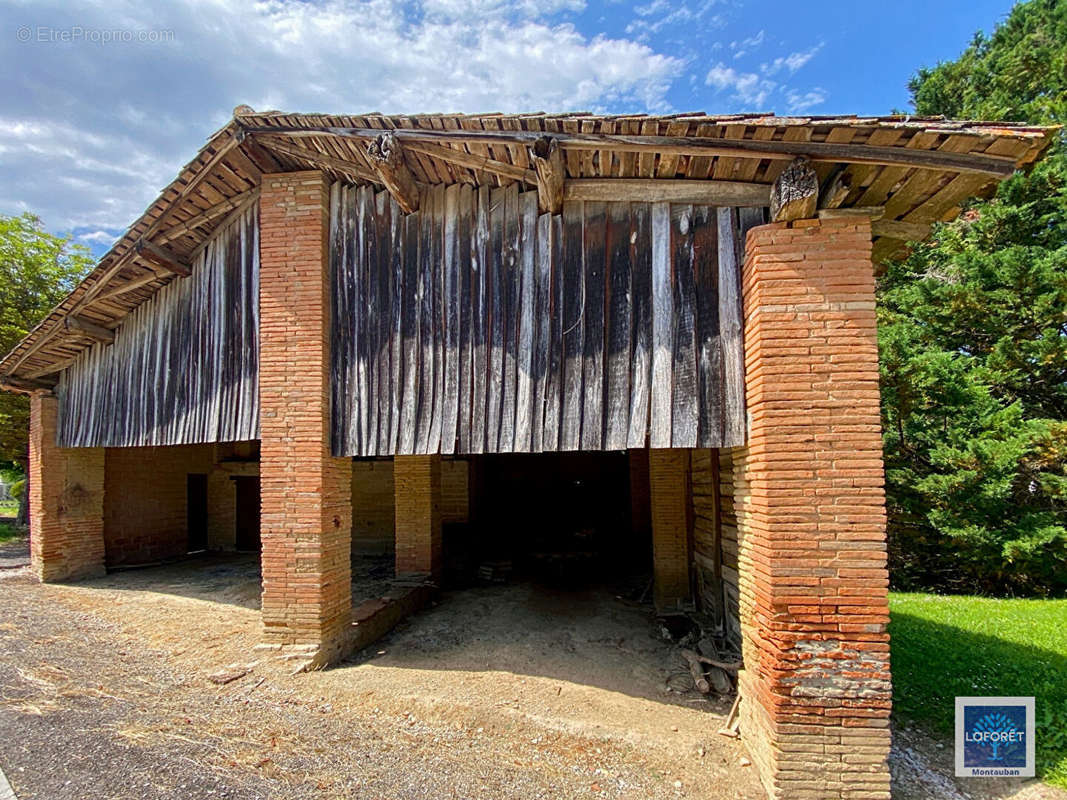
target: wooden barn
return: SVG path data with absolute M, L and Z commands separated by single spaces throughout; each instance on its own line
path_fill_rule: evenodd
M 649 575 L 656 608 L 699 613 L 744 655 L 738 680 L 742 736 L 771 796 L 888 798 L 890 683 L 885 530 L 874 288 L 876 265 L 1042 154 L 1050 132 L 1032 127 L 913 118 L 578 114 L 351 116 L 257 113 L 243 105 L 61 304 L 0 362 L 0 383 L 31 395 L 31 562 L 42 581 L 72 580 L 205 549 L 261 551 L 263 643 L 267 648 L 316 666 L 339 659 L 425 600 L 456 562 L 495 580 L 549 557 L 557 570 L 599 575 L 628 570 Z M 352 563 L 372 551 L 394 553 L 397 582 L 386 597 L 353 606 Z

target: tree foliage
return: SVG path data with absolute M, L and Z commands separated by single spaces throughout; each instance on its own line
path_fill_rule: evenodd
M 9 352 L 74 286 L 92 265 L 93 260 L 87 248 L 71 243 L 69 238 L 55 236 L 45 231 L 39 218 L 27 213 L 20 216 L 0 216 L 0 354 Z M 26 458 L 28 427 L 28 399 L 24 396 L 0 392 L 0 462 L 24 463 Z
M 1004 182 L 992 200 L 974 203 L 953 223 L 938 226 L 931 241 L 916 248 L 903 263 L 890 263 L 879 282 L 882 400 L 890 518 L 891 565 L 896 584 L 997 593 L 1058 593 L 1067 589 L 1067 149 L 1061 135 L 1041 164 Z M 917 113 L 1061 125 L 1067 111 L 1067 0 L 1032 0 L 1017 5 L 990 38 L 978 35 L 958 60 L 919 71 L 909 86 Z

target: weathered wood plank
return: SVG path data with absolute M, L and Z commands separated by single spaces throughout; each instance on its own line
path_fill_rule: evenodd
M 439 453 L 444 410 L 444 311 L 442 273 L 444 238 L 443 228 L 444 218 L 445 186 L 438 183 L 427 192 L 432 201 L 430 213 L 424 223 L 429 225 L 430 246 L 427 287 L 430 292 L 430 328 L 433 375 L 431 402 L 431 416 L 427 443 L 422 454 Z
M 488 289 L 489 311 L 489 368 L 487 384 L 486 440 L 486 452 L 500 452 L 500 435 L 503 400 L 506 293 L 503 254 L 506 220 L 506 192 L 504 188 L 491 191 L 489 212 L 490 226 L 490 235 Z
M 607 216 L 606 204 L 599 202 L 586 202 L 584 213 L 582 258 L 585 290 L 584 299 L 584 339 L 581 438 L 581 450 L 599 450 L 603 448 L 604 418 L 605 289 Z
M 650 448 L 671 448 L 671 433 L 673 341 L 673 303 L 671 259 L 671 232 L 670 205 L 666 203 L 653 203 L 651 210 L 652 292 L 652 374 L 650 420 Z
M 632 294 L 631 351 L 631 380 L 630 403 L 627 448 L 646 448 L 649 435 L 649 413 L 650 407 L 653 327 L 652 312 L 652 254 L 651 231 L 651 205 L 647 203 L 634 203 L 631 207 L 631 245 L 630 249 Z
M 420 370 L 419 327 L 419 293 L 418 289 L 419 271 L 419 216 L 412 214 L 403 218 L 403 284 L 401 317 L 403 350 L 400 441 L 399 454 L 415 454 L 417 435 Z
M 632 293 L 631 288 L 631 216 L 629 203 L 611 203 L 608 207 L 607 232 L 607 278 L 605 355 L 605 430 L 604 449 L 621 450 L 627 448 L 631 390 L 630 382 Z
M 583 403 L 583 374 L 585 291 L 582 250 L 583 240 L 583 202 L 564 202 L 562 217 L 563 231 L 562 263 L 562 338 L 563 358 L 560 450 L 579 450 Z
M 692 448 L 696 446 L 698 427 L 697 375 L 695 329 L 696 300 L 693 267 L 693 206 L 677 205 L 672 208 L 671 241 L 673 274 L 674 325 L 672 335 L 672 376 L 671 445 L 676 448 Z
M 191 277 L 167 285 L 139 307 L 114 332 L 113 344 L 97 343 L 78 356 L 60 375 L 56 390 L 59 399 L 58 442 L 63 447 L 167 445 L 258 438 L 258 253 L 258 207 L 252 206 L 216 233 L 191 264 Z
M 696 315 L 698 434 L 698 447 L 713 448 L 721 446 L 723 437 L 724 382 L 718 307 L 718 221 L 715 209 L 705 206 L 694 207 L 693 229 L 693 264 L 697 302 Z
M 536 377 L 535 366 L 535 348 L 537 317 L 538 289 L 537 251 L 538 197 L 537 192 L 527 192 L 519 195 L 519 217 L 520 239 L 518 251 L 519 263 L 520 287 L 518 316 L 519 330 L 516 352 L 517 372 L 516 408 L 513 452 L 529 452 L 540 449 L 540 444 L 533 446 Z
M 456 269 L 458 273 L 459 337 L 460 354 L 459 365 L 459 399 L 457 424 L 459 453 L 471 453 L 471 424 L 473 384 L 472 323 L 472 308 L 473 294 L 472 283 L 474 262 L 472 256 L 473 227 L 472 222 L 474 195 L 471 186 L 465 185 L 459 189 L 458 205 Z
M 541 446 L 544 452 L 560 450 L 562 417 L 563 366 L 563 345 L 562 341 L 564 294 L 562 259 L 563 221 L 562 215 L 553 215 L 547 230 L 549 255 L 549 263 L 546 268 L 552 277 L 548 296 L 549 304 L 548 318 L 548 342 L 545 384 L 544 419 Z
M 472 280 L 472 360 L 473 382 L 470 452 L 475 454 L 485 452 L 487 441 L 488 381 L 489 347 L 489 272 L 491 268 L 490 203 L 489 188 L 482 186 L 477 193 L 474 249 L 472 253 L 472 269 L 474 273 Z
M 516 421 L 516 399 L 518 371 L 518 343 L 520 316 L 520 282 L 521 278 L 519 261 L 520 231 L 518 184 L 511 184 L 503 190 L 505 199 L 504 228 L 501 257 L 503 288 L 503 373 L 500 436 L 498 447 L 499 452 L 513 452 Z
M 460 376 L 460 310 L 463 300 L 460 290 L 458 254 L 459 193 L 461 187 L 454 183 L 445 190 L 443 228 L 443 272 L 444 382 L 442 420 L 440 437 L 442 453 L 449 454 L 455 452 L 458 420 Z
M 745 404 L 743 338 L 740 284 L 740 249 L 738 241 L 738 225 L 737 212 L 731 209 L 718 209 L 718 244 L 719 312 L 724 374 L 724 423 L 723 447 L 741 446 L 745 441 L 747 428 Z

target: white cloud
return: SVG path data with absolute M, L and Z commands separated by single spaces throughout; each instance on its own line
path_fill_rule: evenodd
M 803 113 L 825 102 L 830 94 L 824 89 L 819 87 L 815 87 L 807 91 L 801 91 L 791 90 L 786 93 L 787 108 L 792 113 Z
M 785 69 L 790 74 L 795 73 L 812 59 L 821 49 L 823 45 L 820 43 L 805 51 L 794 52 L 786 56 L 776 58 L 772 61 L 761 65 L 761 72 L 767 75 L 773 75 Z
M 695 34 L 694 25 L 704 30 L 719 27 L 722 23 L 722 17 L 709 13 L 722 0 L 705 0 L 699 3 L 679 2 L 675 3 L 670 0 L 653 0 L 647 4 L 634 6 L 633 11 L 637 16 L 627 26 L 625 30 L 627 34 L 637 36 L 639 41 L 647 41 L 651 36 L 671 27 L 685 26 L 685 35 L 691 39 Z
M 683 71 L 684 62 L 630 38 L 586 37 L 566 20 L 584 7 L 584 0 L 326 0 L 318 5 L 297 0 L 185 0 L 159 5 L 127 0 L 71 4 L 50 0 L 34 6 L 0 7 L 0 31 L 31 27 L 174 31 L 171 41 L 156 43 L 16 43 L 13 34 L 0 41 L 0 68 L 8 78 L 0 123 L 0 214 L 32 209 L 53 229 L 121 230 L 132 221 L 238 104 L 297 111 L 392 112 L 646 109 L 667 110 L 666 92 Z
M 732 97 L 740 102 L 748 105 L 752 111 L 760 110 L 767 99 L 777 87 L 777 83 L 767 79 L 755 73 L 738 71 L 719 62 L 709 70 L 705 79 L 705 83 L 720 92 L 729 89 L 733 90 Z

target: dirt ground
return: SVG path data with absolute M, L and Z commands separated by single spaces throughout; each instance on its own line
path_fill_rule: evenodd
M 740 743 L 717 735 L 726 707 L 690 693 L 667 692 L 668 679 L 680 686 L 682 669 L 644 611 L 601 592 L 556 596 L 526 586 L 493 587 L 446 595 L 369 651 L 335 669 L 294 676 L 254 651 L 260 623 L 240 576 L 226 587 L 224 565 L 205 566 L 209 580 L 183 581 L 180 567 L 142 570 L 73 585 L 37 585 L 25 569 L 0 569 L 0 763 L 19 798 L 112 798 L 661 798 L 678 797 L 763 798 Z M 207 677 L 233 663 L 251 666 L 249 674 L 221 687 Z
M 702 798 L 754 800 L 765 796 L 739 742 L 716 735 L 728 708 L 691 692 L 684 666 L 658 634 L 647 610 L 601 589 L 571 592 L 522 584 L 449 592 L 373 647 L 334 669 L 297 676 L 253 648 L 259 639 L 258 576 L 254 557 L 206 558 L 184 564 L 126 572 L 73 585 L 41 585 L 32 579 L 15 544 L 0 551 L 0 762 L 20 800 L 103 798 L 278 798 Z M 951 777 L 951 743 L 934 742 L 914 731 L 896 731 L 892 761 L 895 798 L 1063 800 L 1067 794 L 1036 785 L 964 784 Z M 367 560 L 354 576 L 354 596 L 372 596 L 387 580 L 390 565 Z M 208 679 L 218 671 L 249 672 L 223 686 Z

